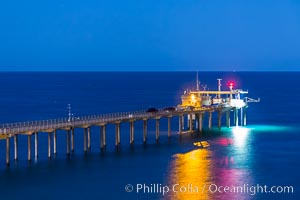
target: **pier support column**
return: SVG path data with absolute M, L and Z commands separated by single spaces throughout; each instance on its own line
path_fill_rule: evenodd
M 57 153 L 57 132 L 58 131 L 54 130 L 53 135 L 53 154 L 56 155 Z M 50 154 L 51 152 L 51 138 L 47 139 L 50 141 Z M 50 133 L 49 133 L 50 135 L 52 134 Z
M 230 111 L 227 111 L 226 114 L 226 125 L 229 129 L 230 125 Z
M 28 161 L 31 161 L 31 135 L 28 135 Z
M 146 143 L 147 141 L 147 120 L 143 120 L 143 142 Z
M 36 133 L 38 132 L 34 133 L 35 143 L 34 142 L 35 148 L 35 157 L 37 160 L 38 156 L 38 133 Z
M 192 116 L 194 115 L 190 114 L 189 117 L 189 131 L 192 132 L 193 130 L 193 117 Z
M 243 114 L 243 126 L 246 126 L 247 124 L 247 109 L 245 106 Z
M 196 122 L 197 124 L 196 119 L 196 114 L 193 114 L 192 117 L 192 131 L 195 131 L 196 129 L 196 124 L 197 126 Z
M 106 142 L 106 132 L 105 134 L 106 130 L 106 126 L 104 125 L 102 126 L 100 126 L 100 148 L 103 149 L 105 148 Z
M 180 116 L 182 117 L 181 122 L 182 120 L 181 127 L 181 133 L 184 129 L 184 117 L 185 119 L 184 115 Z
M 218 111 L 218 128 L 221 129 L 222 116 L 222 112 L 220 111 Z
M 134 142 L 134 122 L 130 122 L 130 144 L 133 144 Z
M 236 107 L 234 113 L 235 111 L 235 116 L 234 114 L 235 120 L 234 119 L 235 122 L 235 126 L 238 126 L 239 122 L 238 124 L 238 110 Z
M 199 131 L 201 134 L 203 130 L 203 113 L 199 113 L 198 121 L 198 125 Z
M 105 149 L 106 146 L 106 126 L 105 124 L 102 128 L 103 136 L 103 145 Z
M 6 165 L 9 166 L 10 164 L 10 138 L 8 137 L 6 137 Z
M 168 117 L 168 136 L 170 139 L 171 135 L 171 117 Z
M 212 126 L 212 112 L 209 112 L 209 116 L 208 125 L 209 130 L 211 130 Z
M 49 132 L 48 135 L 48 158 L 51 158 L 51 132 Z M 52 136 L 55 138 L 55 144 L 56 142 L 56 131 L 54 131 L 55 135 Z M 55 151 L 55 155 L 56 153 L 56 144 L 54 145 L 55 149 L 54 147 Z
M 17 160 L 18 160 L 18 135 L 16 135 L 18 134 L 14 135 L 14 159 Z
M 66 137 L 66 153 L 69 157 L 70 153 L 70 130 L 67 130 Z
M 116 123 L 116 127 L 115 138 L 115 146 L 118 147 L 120 143 L 120 123 Z
M 72 127 L 71 132 L 71 151 L 74 152 L 74 139 L 75 141 L 74 137 L 75 135 L 74 134 L 75 130 L 74 127 Z
M 185 121 L 186 125 L 186 131 L 189 131 L 190 127 L 190 121 L 189 123 L 190 119 L 190 115 L 188 113 L 186 116 L 186 123 Z M 185 119 L 184 118 L 184 120 L 185 120 Z
M 233 111 L 233 124 L 236 125 L 236 108 L 234 108 Z
M 240 125 L 243 126 L 243 108 L 240 108 Z
M 199 113 L 197 113 L 193 116 L 195 116 L 194 123 L 194 130 L 200 131 L 199 130 Z
M 83 139 L 84 145 L 84 152 L 87 152 L 87 128 L 84 128 L 84 133 L 83 137 L 84 135 L 84 141 Z
M 160 119 L 156 119 L 156 141 L 160 140 L 159 139 L 159 129 L 160 123 Z
M 183 127 L 183 120 L 184 116 L 180 115 L 182 116 L 179 116 L 179 135 L 182 135 Z
M 88 130 L 87 137 L 87 147 L 89 151 L 91 148 L 91 127 L 87 127 L 89 128 L 86 130 Z

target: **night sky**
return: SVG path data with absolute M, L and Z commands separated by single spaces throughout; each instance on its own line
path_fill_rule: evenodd
M 9 0 L 0 2 L 0 70 L 8 71 L 25 70 L 76 70 L 125 71 L 216 70 L 224 71 L 257 70 L 300 70 L 300 0 L 294 0 L 162 0 L 52 0 Z

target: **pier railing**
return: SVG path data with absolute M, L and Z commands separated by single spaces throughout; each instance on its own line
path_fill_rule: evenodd
M 151 118 L 162 117 L 170 115 L 178 115 L 192 113 L 200 111 L 210 110 L 212 111 L 215 109 L 209 108 L 205 108 L 196 111 L 194 110 L 181 110 L 171 111 L 160 109 L 156 112 L 147 112 L 146 110 L 142 110 L 129 112 L 123 112 L 95 115 L 84 116 L 68 118 L 53 119 L 21 122 L 9 123 L 4 124 L 0 124 L 0 134 L 11 135 L 21 133 L 28 133 L 39 132 L 43 131 L 48 132 L 55 129 L 64 129 L 74 127 L 74 128 L 78 127 L 99 125 L 100 124 L 115 123 L 119 121 L 136 120 L 147 119 Z
M 149 118 L 161 115 L 168 114 L 161 109 L 156 112 L 147 112 L 144 110 L 129 112 L 122 112 L 106 114 L 99 115 L 79 116 L 81 117 L 64 118 L 56 119 L 42 120 L 22 122 L 8 123 L 0 125 L 0 134 L 10 134 L 26 132 L 32 132 L 44 130 L 64 128 L 71 127 L 78 127 L 86 125 L 95 125 L 103 123 L 113 123 L 119 120 L 121 121 L 128 120 L 136 120 L 145 118 Z
M 56 119 L 42 120 L 20 122 L 1 124 L 0 127 L 0 134 L 5 134 L 10 133 L 31 131 L 38 130 L 56 129 L 59 128 L 77 126 L 81 126 L 85 124 L 96 123 L 109 123 L 110 121 L 123 120 L 132 117 L 136 118 L 137 117 L 146 117 L 152 114 L 147 112 L 143 110 L 140 111 L 128 112 L 104 114 L 100 115 L 95 115 L 75 117 L 69 118 L 71 119 L 65 118 Z

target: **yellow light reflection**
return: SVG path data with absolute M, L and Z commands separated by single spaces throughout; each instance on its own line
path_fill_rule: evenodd
M 191 199 L 189 200 L 198 199 L 196 200 L 203 199 L 210 199 L 209 193 L 206 191 L 202 192 L 202 188 L 205 184 L 209 184 L 209 178 L 211 177 L 210 172 L 210 155 L 209 150 L 204 148 L 205 149 L 199 149 L 183 154 L 175 154 L 175 160 L 171 164 L 171 168 L 169 180 L 169 185 L 173 185 L 177 184 L 174 192 L 169 193 L 169 199 Z
M 201 141 L 197 142 L 194 142 L 193 145 L 199 147 L 206 148 L 210 146 L 210 144 L 206 141 Z

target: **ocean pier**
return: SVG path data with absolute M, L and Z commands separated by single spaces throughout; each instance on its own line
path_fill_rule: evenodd
M 178 133 L 179 137 L 185 133 L 202 133 L 205 126 L 211 131 L 213 123 L 213 113 L 217 116 L 216 118 L 219 130 L 222 126 L 222 117 L 226 116 L 226 126 L 231 127 L 230 121 L 231 115 L 233 112 L 234 126 L 240 125 L 245 126 L 247 123 L 247 111 L 248 103 L 260 101 L 246 97 L 242 98 L 240 96 L 249 92 L 233 88 L 233 84 L 230 82 L 228 91 L 221 91 L 221 79 L 218 79 L 218 90 L 214 91 L 200 90 L 198 78 L 196 90 L 191 90 L 185 91 L 181 98 L 181 104 L 173 107 L 159 109 L 151 108 L 147 110 L 96 115 L 77 117 L 72 117 L 69 106 L 69 118 L 21 122 L 15 123 L 9 123 L 0 125 L 0 139 L 6 142 L 5 155 L 6 160 L 5 162 L 8 167 L 12 159 L 10 158 L 11 152 L 10 143 L 13 142 L 14 160 L 19 160 L 18 152 L 25 150 L 18 148 L 18 143 L 19 137 L 27 137 L 27 160 L 31 161 L 33 156 L 38 159 L 39 134 L 48 134 L 47 138 L 48 158 L 57 153 L 57 131 L 62 129 L 65 133 L 66 141 L 66 155 L 68 156 L 75 151 L 75 131 L 78 129 L 83 129 L 83 133 L 82 137 L 77 139 L 83 140 L 83 151 L 86 152 L 91 148 L 91 127 L 99 127 L 100 141 L 99 151 L 105 149 L 107 142 L 107 135 L 106 126 L 112 123 L 115 127 L 115 132 L 114 137 L 116 149 L 121 143 L 121 136 L 122 132 L 120 124 L 125 123 L 129 123 L 129 142 L 132 146 L 135 142 L 135 122 L 139 121 L 143 121 L 143 129 L 141 133 L 143 134 L 143 143 L 147 143 L 148 120 L 155 120 L 155 139 L 159 142 L 160 134 L 160 120 L 167 117 L 167 131 L 168 137 L 172 137 L 171 124 L 172 117 L 178 119 Z M 31 147 L 32 137 L 34 137 L 34 155 Z M 208 124 L 204 125 L 204 118 L 207 118 Z M 186 129 L 185 125 L 186 120 Z

